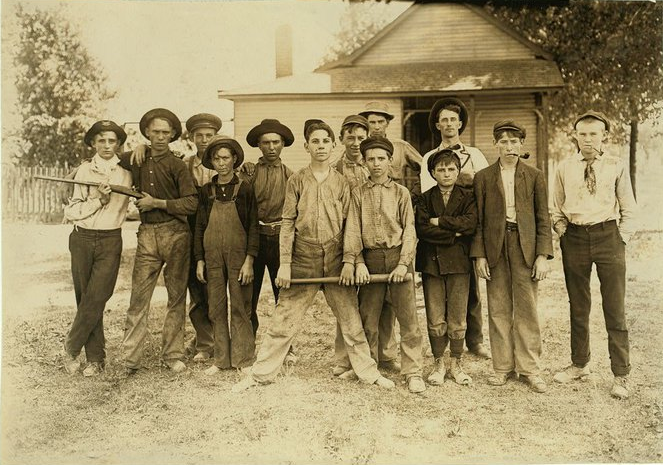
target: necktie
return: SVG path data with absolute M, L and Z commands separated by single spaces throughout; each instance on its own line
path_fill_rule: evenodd
M 447 192 L 442 192 L 444 206 L 446 207 L 447 206 L 450 195 L 450 191 L 445 191 Z
M 586 165 L 584 173 L 584 177 L 585 183 L 590 194 L 593 195 L 596 193 L 596 177 L 595 172 L 593 166 L 594 159 L 585 159 Z
M 462 147 L 461 146 L 460 144 L 456 144 L 451 146 L 446 147 L 446 149 L 451 150 L 458 150 Z

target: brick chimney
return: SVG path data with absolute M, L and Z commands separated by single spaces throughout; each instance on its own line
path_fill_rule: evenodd
M 292 30 L 290 25 L 284 24 L 276 28 L 275 37 L 275 60 L 276 78 L 286 77 L 292 75 L 293 71 L 292 46 Z

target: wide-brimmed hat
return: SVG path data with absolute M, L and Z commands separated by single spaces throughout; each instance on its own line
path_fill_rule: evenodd
M 119 145 L 122 145 L 126 141 L 127 135 L 123 128 L 118 125 L 114 122 L 109 120 L 102 120 L 96 122 L 89 128 L 84 137 L 84 143 L 92 148 L 94 138 L 96 135 L 102 132 L 110 131 L 115 133 L 118 139 Z
M 394 118 L 394 114 L 390 113 L 388 105 L 386 103 L 373 101 L 375 102 L 370 102 L 366 104 L 365 109 L 358 114 L 367 118 L 371 114 L 381 114 L 385 116 L 388 121 L 390 121 Z
M 436 101 L 431 110 L 428 117 L 429 128 L 434 135 L 440 132 L 435 125 L 437 124 L 440 111 L 445 107 L 449 105 L 455 105 L 460 107 L 459 119 L 462 124 L 458 131 L 460 136 L 467 126 L 468 118 L 468 112 L 464 103 L 459 99 L 452 97 L 447 97 Z
M 171 138 L 170 143 L 176 140 L 182 135 L 182 126 L 180 120 L 175 114 L 168 110 L 163 108 L 155 108 L 144 114 L 140 121 L 139 126 L 141 134 L 149 139 L 146 132 L 147 128 L 152 120 L 156 118 L 162 118 L 169 121 L 174 131 L 174 134 Z
M 259 139 L 262 134 L 275 133 L 281 135 L 284 140 L 284 145 L 287 147 L 291 145 L 294 141 L 294 136 L 291 130 L 276 119 L 263 119 L 261 123 L 250 130 L 246 137 L 246 140 L 249 145 L 253 147 L 258 147 Z
M 221 129 L 222 125 L 222 120 L 215 115 L 207 113 L 200 113 L 192 116 L 186 121 L 186 128 L 189 133 L 201 128 L 208 128 L 213 129 L 216 133 Z
M 222 135 L 215 135 L 210 141 L 202 157 L 202 163 L 206 168 L 214 170 L 214 168 L 211 162 L 212 155 L 221 147 L 226 147 L 231 149 L 237 157 L 232 168 L 238 168 L 244 161 L 244 153 L 242 147 L 235 139 Z
M 493 131 L 493 136 L 499 131 L 508 130 L 510 131 L 521 132 L 523 140 L 526 136 L 526 129 L 520 124 L 512 120 L 502 120 L 494 124 Z
M 577 117 L 574 122 L 573 127 L 575 129 L 579 121 L 590 118 L 590 119 L 594 119 L 604 122 L 606 131 L 610 132 L 610 123 L 607 117 L 604 113 L 592 110 L 590 110 L 582 114 Z
M 367 150 L 375 148 L 381 148 L 388 152 L 392 156 L 394 150 L 393 145 L 386 137 L 375 135 L 376 136 L 371 136 L 362 141 L 360 145 L 360 151 L 363 157 Z

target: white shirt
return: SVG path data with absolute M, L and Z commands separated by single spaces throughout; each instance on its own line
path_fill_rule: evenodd
M 515 200 L 515 175 L 516 165 L 506 169 L 500 162 L 500 171 L 505 199 L 506 215 L 506 221 L 514 223 L 517 223 Z

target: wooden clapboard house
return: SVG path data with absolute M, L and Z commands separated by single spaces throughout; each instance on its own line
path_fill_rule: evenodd
M 304 167 L 309 160 L 302 147 L 302 126 L 307 118 L 322 118 L 338 131 L 344 116 L 362 111 L 368 101 L 381 101 L 388 104 L 390 111 L 396 115 L 388 130 L 388 136 L 403 138 L 412 144 L 423 154 L 434 146 L 427 122 L 429 110 L 438 98 L 454 95 L 464 101 L 469 111 L 470 121 L 461 138 L 465 143 L 479 147 L 492 163 L 497 157 L 492 141 L 492 125 L 500 119 L 513 118 L 523 123 L 528 130 L 525 149 L 533 154 L 528 161 L 547 171 L 547 125 L 546 102 L 548 95 L 563 86 L 561 73 L 551 56 L 475 5 L 452 3 L 414 4 L 367 43 L 350 55 L 325 65 L 306 75 L 286 75 L 266 84 L 230 91 L 219 91 L 219 98 L 234 100 L 235 134 L 245 146 L 244 135 L 264 117 L 277 118 L 292 128 L 297 140 L 287 153 L 289 167 Z M 248 150 L 248 160 L 258 158 L 257 150 Z M 280 68 L 277 55 L 277 77 Z

